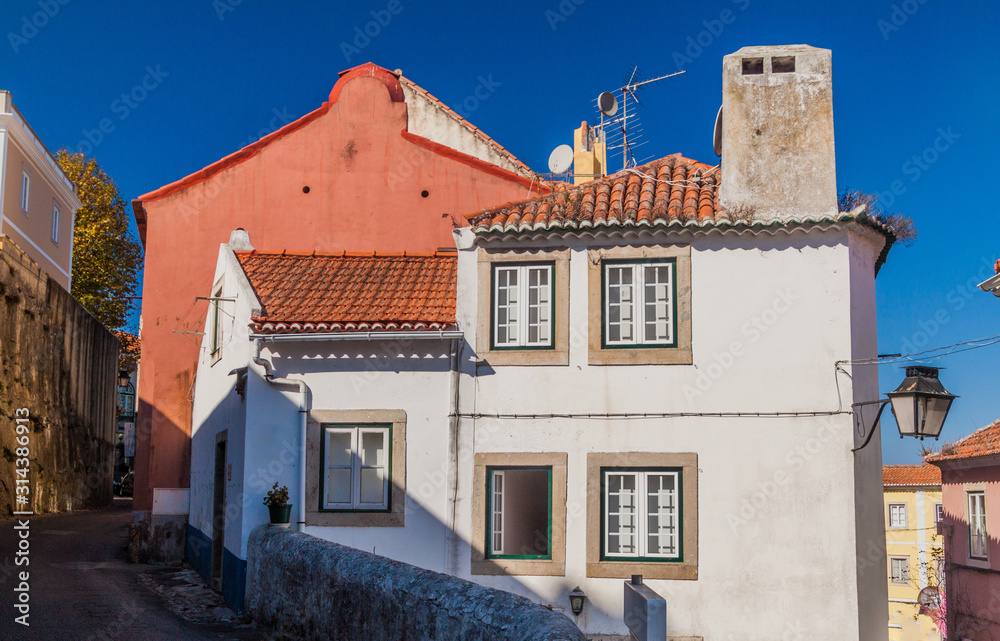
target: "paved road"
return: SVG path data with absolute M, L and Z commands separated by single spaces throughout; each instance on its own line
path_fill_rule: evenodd
M 0 641 L 213 641 L 258 639 L 254 631 L 223 626 L 195 626 L 170 613 L 160 599 L 139 583 L 138 576 L 155 566 L 128 564 L 125 559 L 128 525 L 131 519 L 131 500 L 117 498 L 113 507 L 102 510 L 35 516 L 30 518 L 29 565 L 14 565 L 19 544 L 16 520 L 0 520 Z M 21 614 L 13 608 L 18 596 L 19 572 L 29 570 L 30 627 L 20 625 L 13 619 Z

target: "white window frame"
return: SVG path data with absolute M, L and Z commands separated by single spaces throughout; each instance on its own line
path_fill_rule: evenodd
M 906 503 L 888 503 L 888 527 L 891 529 L 908 529 L 908 512 Z M 902 516 L 902 524 L 894 520 L 894 508 L 900 508 Z
M 985 491 L 969 491 L 967 495 L 969 534 L 968 542 L 969 546 L 968 553 L 970 559 L 987 560 L 989 555 L 989 542 L 986 518 Z
M 889 564 L 890 580 L 893 585 L 908 585 L 910 578 L 910 564 L 908 556 L 895 556 L 889 556 Z M 897 568 L 902 570 L 897 579 Z
M 21 209 L 25 214 L 29 214 L 30 198 L 30 184 L 31 180 L 29 174 L 26 170 L 22 170 L 21 198 L 20 205 Z
M 58 244 L 59 242 L 59 228 L 61 216 L 61 210 L 58 203 L 53 203 L 51 239 L 53 243 Z
M 492 333 L 491 341 L 493 349 L 520 348 L 554 348 L 554 285 L 555 271 L 553 263 L 525 264 L 513 264 L 495 263 L 493 266 L 491 295 Z M 538 329 L 538 339 L 532 342 L 529 337 L 532 324 L 528 322 L 532 306 L 528 304 L 531 293 L 530 277 L 531 272 L 547 272 L 547 297 L 544 303 L 539 303 L 535 306 L 539 311 L 540 316 L 538 322 L 534 324 Z M 516 301 L 507 304 L 509 317 L 507 325 L 508 337 L 507 342 L 500 342 L 500 296 L 501 288 L 500 277 L 502 273 L 516 275 L 516 284 L 506 287 L 516 293 Z M 540 286 L 536 289 L 541 290 L 544 286 Z
M 503 542 L 504 515 L 503 512 L 503 495 L 505 484 L 505 470 L 492 470 L 490 506 L 491 512 L 490 537 L 491 535 L 490 550 L 492 555 L 504 555 Z
M 654 260 L 620 261 L 603 261 L 602 268 L 603 294 L 602 326 L 603 342 L 606 347 L 635 346 L 667 347 L 676 345 L 675 293 L 677 272 L 675 260 Z M 665 267 L 669 270 L 666 285 L 667 297 L 665 301 L 666 314 L 662 321 L 665 326 L 666 338 L 649 340 L 646 337 L 646 309 L 647 305 L 646 294 L 645 268 L 656 268 Z M 631 309 L 632 339 L 611 340 L 611 292 L 612 286 L 610 273 L 612 269 L 630 269 L 632 276 L 630 289 L 631 301 Z
M 935 518 L 935 523 L 943 522 L 944 516 L 943 503 L 939 502 L 934 502 Z
M 682 529 L 683 517 L 681 506 L 681 471 L 676 469 L 644 470 L 635 470 L 624 468 L 610 468 L 601 470 L 602 480 L 603 506 L 602 523 L 603 555 L 606 560 L 623 559 L 641 559 L 675 561 L 682 560 Z M 650 553 L 647 548 L 649 512 L 648 505 L 648 477 L 653 476 L 672 476 L 674 480 L 673 499 L 673 531 L 672 536 L 675 553 L 671 554 Z M 610 491 L 609 477 L 614 476 L 633 476 L 635 480 L 635 515 L 636 525 L 633 535 L 636 539 L 635 552 L 626 552 L 610 553 L 609 541 L 611 537 L 609 501 Z
M 322 435 L 324 451 L 320 469 L 324 483 L 324 494 L 322 498 L 323 510 L 385 511 L 389 510 L 389 489 L 391 485 L 391 427 L 366 425 L 349 426 L 337 425 L 323 425 Z M 328 458 L 330 450 L 330 438 L 333 433 L 350 434 L 351 440 L 351 502 L 336 503 L 327 500 L 329 488 L 329 470 L 334 469 L 347 469 L 346 466 L 329 465 Z M 362 469 L 384 469 L 382 495 L 382 499 L 379 503 L 362 502 L 360 494 Z M 360 446 L 363 435 L 379 432 L 383 438 L 383 458 L 382 465 L 370 466 L 363 465 L 360 453 Z

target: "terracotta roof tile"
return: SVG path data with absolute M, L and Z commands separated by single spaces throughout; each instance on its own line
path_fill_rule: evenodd
M 941 450 L 925 458 L 925 462 L 935 463 L 941 461 L 972 458 L 976 457 L 1000 454 L 1000 418 L 993 423 L 974 432 L 970 435 L 954 443 L 944 445 Z
M 510 203 L 470 214 L 466 217 L 477 232 L 503 230 L 527 230 L 561 228 L 580 228 L 596 226 L 633 226 L 661 224 L 671 219 L 726 218 L 724 211 L 720 210 L 717 196 L 719 174 L 716 168 L 674 154 L 648 164 L 574 187 L 559 188 L 551 194 L 516 203 Z
M 457 256 L 452 253 L 420 254 L 330 254 L 252 251 L 235 253 L 262 305 L 262 316 L 251 318 L 253 331 L 265 333 L 333 332 L 399 330 L 440 330 L 454 328 L 455 322 Z
M 883 466 L 883 480 L 884 486 L 941 486 L 941 470 L 935 466 L 925 463 L 920 465 L 889 465 Z

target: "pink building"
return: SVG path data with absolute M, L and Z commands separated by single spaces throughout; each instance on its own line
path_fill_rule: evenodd
M 942 473 L 942 497 L 944 509 L 943 530 L 945 538 L 946 584 L 948 608 L 947 624 L 952 638 L 973 641 L 1000 638 L 1000 497 L 1000 419 L 953 444 L 945 445 L 940 451 L 928 457 L 925 461 L 939 467 Z
M 420 87 L 398 74 L 369 63 L 341 73 L 326 103 L 279 130 L 197 172 L 132 201 L 145 256 L 141 341 L 142 372 L 139 378 L 134 503 L 139 558 L 178 560 L 183 556 L 190 470 L 191 398 L 200 345 L 189 338 L 200 330 L 209 302 L 198 298 L 213 290 L 212 278 L 219 247 L 239 227 L 264 247 L 293 247 L 303 251 L 430 252 L 453 245 L 452 228 L 466 225 L 462 213 L 550 191 L 531 170 L 509 152 Z

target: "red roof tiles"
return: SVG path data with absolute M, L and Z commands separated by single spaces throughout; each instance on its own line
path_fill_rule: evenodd
M 974 432 L 970 435 L 954 443 L 944 445 L 941 450 L 925 458 L 926 462 L 935 463 L 941 461 L 972 458 L 1000 454 L 1000 418 L 993 423 Z
M 719 171 L 715 168 L 674 154 L 665 158 L 597 180 L 541 197 L 516 203 L 510 203 L 467 215 L 476 232 L 502 230 L 525 230 L 603 226 L 652 225 L 672 220 L 713 219 L 723 214 L 718 198 Z
M 920 465 L 889 465 L 883 466 L 883 478 L 884 486 L 941 486 L 941 470 L 935 466 L 925 463 Z
M 453 254 L 359 254 L 273 253 L 253 251 L 235 253 L 262 305 L 262 316 L 251 318 L 254 331 L 268 333 L 328 332 L 403 330 L 441 330 L 455 327 L 457 257 Z

